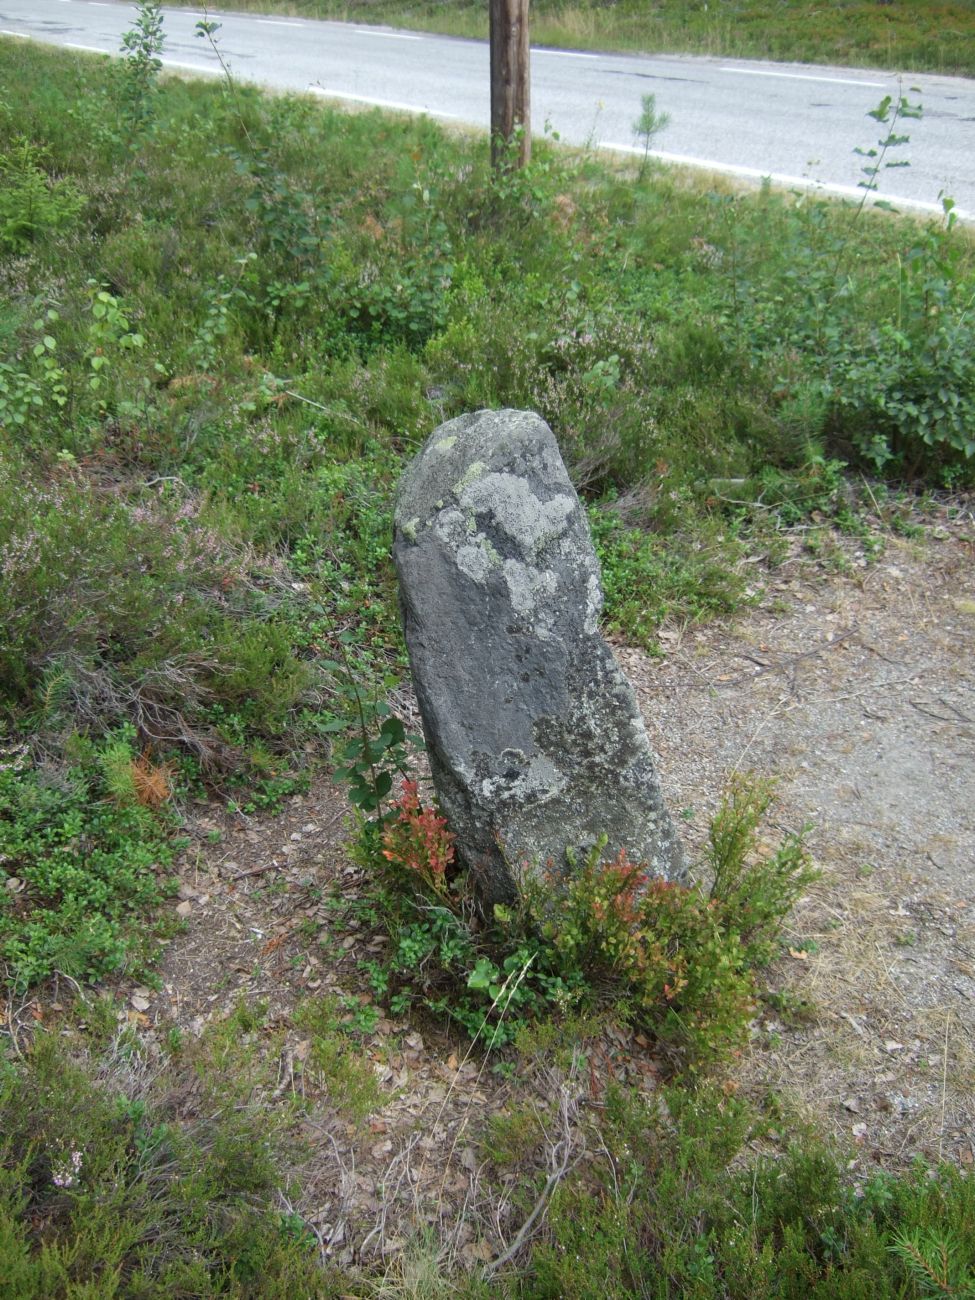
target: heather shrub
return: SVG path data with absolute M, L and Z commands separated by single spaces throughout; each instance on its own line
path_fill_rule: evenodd
M 310 679 L 309 671 L 295 656 L 286 624 L 268 613 L 261 583 L 275 583 L 273 570 L 261 572 L 251 553 L 209 529 L 197 503 L 189 498 L 174 502 L 152 497 L 134 505 L 100 488 L 68 462 L 45 481 L 10 458 L 0 470 L 0 617 L 6 632 L 0 647 L 0 700 L 9 715 L 29 713 L 43 732 L 66 733 L 75 728 L 100 730 L 129 720 L 146 740 L 186 745 L 204 760 L 219 760 L 222 739 L 212 724 L 214 712 L 245 716 L 225 744 L 240 743 L 248 732 L 273 738 L 281 736 Z
M 932 1169 L 920 1160 L 902 1176 L 864 1169 L 854 1183 L 849 1177 L 849 1153 L 833 1150 L 807 1132 L 773 1153 L 756 1154 L 779 1127 L 725 1088 L 706 1084 L 694 1090 L 671 1087 L 651 1098 L 610 1085 L 599 1120 L 600 1163 L 563 1179 L 553 1195 L 545 1227 L 536 1242 L 521 1295 L 527 1300 L 553 1300 L 556 1296 L 654 1297 L 658 1300 L 698 1297 L 702 1300 L 797 1300 L 810 1295 L 849 1300 L 969 1296 L 975 1277 L 975 1180 L 948 1162 Z
M 51 1300 L 55 1297 L 193 1297 L 199 1300 L 339 1299 L 353 1285 L 322 1260 L 313 1234 L 290 1204 L 297 1193 L 287 1173 L 288 1144 L 279 1119 L 256 1101 L 263 1078 L 248 1053 L 240 1016 L 214 1026 L 186 1052 L 198 1075 L 191 1092 L 201 1095 L 196 1109 L 187 1107 L 187 1081 L 145 1050 L 129 1027 L 118 1027 L 110 1005 L 107 1030 L 94 1031 L 105 1004 L 88 1004 L 88 1033 L 59 1018 L 23 1042 L 17 1055 L 0 1062 L 0 1275 L 5 1291 L 21 1300 Z M 222 1035 L 232 1041 L 232 1051 L 223 1050 Z

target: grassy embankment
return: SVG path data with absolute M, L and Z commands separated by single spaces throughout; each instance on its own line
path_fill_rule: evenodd
M 698 0 L 619 0 L 615 3 L 583 0 L 531 0 L 532 42 L 557 47 L 697 54 L 975 75 L 975 9 L 970 0 L 886 0 L 835 0 L 827 6 L 805 0 L 741 0 L 708 4 Z M 290 0 L 236 0 L 228 9 L 391 25 L 478 38 L 487 37 L 487 4 L 480 0 Z
M 606 574 L 608 625 L 652 646 L 658 623 L 733 610 L 744 597 L 743 554 L 775 560 L 782 529 L 810 514 L 862 528 L 838 461 L 938 485 L 972 484 L 973 249 L 962 233 L 785 195 L 734 196 L 654 169 L 641 179 L 541 146 L 530 173 L 492 178 L 482 143 L 457 143 L 429 123 L 333 112 L 314 103 L 195 83 L 154 85 L 141 71 L 4 42 L 0 47 L 0 569 L 0 738 L 0 948 L 9 1017 L 25 991 L 55 972 L 80 982 L 144 969 L 176 829 L 172 792 L 207 789 L 260 809 L 300 784 L 344 705 L 332 661 L 339 636 L 361 681 L 403 670 L 388 557 L 390 493 L 402 463 L 436 421 L 483 404 L 535 407 L 551 422 L 588 503 Z M 186 1130 L 168 1075 L 138 1076 L 139 1043 L 101 1023 L 67 1039 L 79 1074 L 40 1029 L 26 1060 L 4 1057 L 0 1253 L 22 1296 L 340 1294 L 367 1282 L 313 1277 L 308 1242 L 247 1103 L 232 1088 L 247 1066 L 218 1036 L 189 1057 L 215 1095 L 209 1125 Z M 470 1294 L 572 1295 L 609 1294 L 787 1295 L 838 1279 L 829 1294 L 944 1294 L 971 1270 L 972 1184 L 956 1175 L 877 1183 L 863 1199 L 840 1191 L 835 1162 L 805 1149 L 785 1179 L 770 1171 L 725 1188 L 723 1171 L 755 1121 L 716 1103 L 710 1118 L 676 1094 L 676 1129 L 622 1097 L 606 1115 L 607 1181 L 567 1177 L 551 1208 L 549 1233 L 522 1281 L 465 1284 Z

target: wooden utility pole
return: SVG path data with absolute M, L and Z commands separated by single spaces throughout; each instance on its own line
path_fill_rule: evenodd
M 523 167 L 530 160 L 531 146 L 530 121 L 530 63 L 528 14 L 529 0 L 489 0 L 490 25 L 491 127 L 492 163 L 496 168 L 511 163 Z M 516 131 L 520 131 L 518 148 L 513 154 L 510 145 Z

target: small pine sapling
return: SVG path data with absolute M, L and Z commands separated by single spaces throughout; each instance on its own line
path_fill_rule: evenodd
M 633 133 L 643 141 L 644 149 L 639 178 L 644 179 L 649 163 L 649 154 L 653 141 L 670 124 L 670 114 L 657 110 L 655 96 L 653 93 L 642 95 L 640 116 L 632 123 Z

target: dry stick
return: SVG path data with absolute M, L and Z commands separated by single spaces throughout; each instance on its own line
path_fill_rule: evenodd
M 953 719 L 933 711 L 926 706 L 933 703 L 938 703 L 955 715 L 957 719 L 963 723 L 970 724 L 975 720 L 969 717 L 958 708 L 939 696 L 936 701 L 922 701 L 914 700 L 910 701 L 911 706 L 921 713 L 938 721 L 950 723 Z
M 308 1126 L 316 1129 L 330 1141 L 340 1174 L 339 1181 L 339 1191 L 340 1199 L 337 1206 L 338 1217 L 334 1225 L 329 1244 L 340 1227 L 344 1228 L 348 1220 L 348 1214 L 351 1204 L 351 1198 L 347 1189 L 355 1181 L 355 1155 L 354 1148 L 349 1149 L 348 1155 L 352 1171 L 347 1171 L 344 1159 L 333 1134 L 320 1123 L 306 1116 L 303 1122 Z
M 916 683 L 920 672 L 915 672 L 909 676 L 876 682 L 860 690 L 832 697 L 823 697 L 820 703 L 833 703 L 856 699 L 888 687 Z
M 405 1150 L 396 1154 L 386 1167 L 386 1172 L 378 1185 L 382 1190 L 382 1201 L 378 1220 L 363 1240 L 359 1248 L 360 1257 L 364 1253 L 374 1238 L 378 1238 L 380 1250 L 385 1254 L 386 1223 L 391 1207 L 398 1196 L 404 1180 L 410 1181 L 410 1158 L 413 1148 L 420 1139 L 419 1134 L 415 1132 L 410 1135 Z M 402 1167 L 394 1185 L 387 1183 L 386 1178 L 397 1163 Z
M 875 946 L 880 962 L 883 967 L 887 982 L 895 997 L 898 998 L 902 1006 L 906 1008 L 910 1006 L 906 997 L 901 991 L 893 977 L 891 970 L 884 956 L 883 951 L 879 942 L 875 941 Z
M 546 1207 L 560 1181 L 579 1164 L 585 1151 L 579 1153 L 574 1160 L 570 1160 L 573 1146 L 571 1099 L 564 1082 L 559 1085 L 559 1116 L 562 1122 L 562 1133 L 560 1141 L 552 1142 L 550 1158 L 555 1159 L 561 1145 L 562 1152 L 558 1168 L 552 1170 L 540 1195 L 531 1212 L 508 1247 L 482 1270 L 482 1278 L 487 1279 L 508 1262 L 521 1250 Z M 575 1077 L 580 1056 L 578 1049 L 574 1047 L 570 1078 Z
M 949 1008 L 946 1015 L 945 1037 L 943 1056 L 942 1100 L 941 1111 L 941 1123 L 939 1139 L 939 1162 L 942 1161 L 945 1125 L 946 1103 L 946 1088 L 949 1030 L 952 1012 Z
M 8 997 L 6 1004 L 6 1009 L 7 1029 L 11 1043 L 17 1056 L 22 1059 L 23 1055 L 18 1042 L 16 1028 L 13 1015 L 13 1004 L 12 999 Z
M 779 701 L 769 712 L 756 729 L 742 751 L 731 770 L 732 774 L 739 771 L 744 760 L 761 733 L 784 708 L 788 702 L 789 696 L 783 696 Z M 789 709 L 796 708 L 797 704 L 790 704 Z
M 58 978 L 63 978 L 73 986 L 78 997 L 82 1003 L 86 1008 L 90 1005 L 86 994 L 77 980 L 63 971 L 56 969 L 52 973 Z
M 246 878 L 263 874 L 269 871 L 282 869 L 283 864 L 271 862 L 257 867 L 241 871 L 228 878 L 232 881 L 237 881 Z
M 568 1116 L 565 1120 L 566 1128 L 563 1153 L 559 1167 L 550 1174 L 542 1191 L 531 1212 L 506 1250 L 487 1265 L 481 1273 L 485 1281 L 512 1259 L 521 1250 L 538 1219 L 544 1211 L 554 1191 L 570 1169 L 570 1158 L 572 1147 L 568 1131 Z
M 359 427 L 365 427 L 363 422 L 347 412 L 320 403 L 288 389 L 281 389 L 282 393 L 287 396 L 316 408 L 337 418 L 344 419 Z
M 756 672 L 721 683 L 725 687 L 747 683 L 768 672 L 792 670 L 802 661 L 819 656 L 843 643 L 858 633 L 858 625 L 853 625 L 838 634 L 830 641 L 807 651 L 790 656 L 771 664 L 764 664 L 747 654 L 740 655 L 760 665 Z

